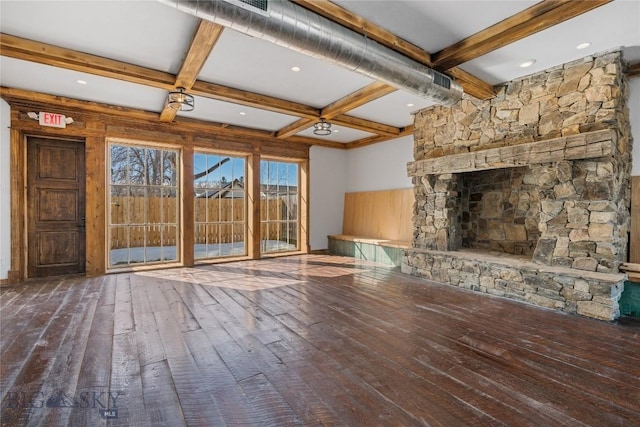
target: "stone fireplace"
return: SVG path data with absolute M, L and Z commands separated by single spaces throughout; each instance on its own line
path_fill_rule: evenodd
M 618 302 L 626 276 L 617 273 L 619 265 L 626 260 L 629 218 L 631 137 L 627 106 L 627 86 L 620 53 L 613 52 L 563 65 L 510 83 L 500 88 L 497 97 L 487 101 L 466 98 L 453 107 L 433 107 L 416 114 L 414 161 L 408 165 L 408 173 L 413 178 L 415 195 L 412 248 L 406 252 L 402 267 L 404 272 L 483 292 L 524 301 L 551 308 L 608 320 L 619 316 Z

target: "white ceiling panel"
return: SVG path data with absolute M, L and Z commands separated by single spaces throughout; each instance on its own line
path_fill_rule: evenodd
M 188 112 L 178 112 L 179 116 L 195 118 L 203 120 L 251 128 L 272 131 L 276 131 L 300 118 L 259 109 L 201 97 L 195 97 L 195 107 L 194 111 Z
M 535 4 L 537 0 L 500 1 L 490 0 L 476 1 L 428 0 L 424 1 L 408 0 L 334 0 L 333 2 L 380 26 L 429 52 L 434 53 Z
M 326 141 L 338 142 L 345 143 L 373 136 L 374 134 L 342 126 L 332 125 L 331 129 L 332 133 L 327 136 L 317 136 L 313 134 L 313 126 L 297 134 L 299 136 L 303 136 L 315 138 Z
M 598 8 L 593 12 L 583 14 L 572 19 L 461 65 L 461 68 L 492 84 L 503 83 L 587 56 L 623 46 L 640 46 L 640 0 L 617 0 Z M 520 68 L 519 64 L 529 59 L 536 59 L 535 65 L 527 68 Z M 582 50 L 576 49 L 577 44 L 589 42 L 590 46 Z
M 0 1 L 0 32 L 177 74 L 199 21 L 190 15 L 155 1 Z M 223 33 L 198 78 L 202 80 L 305 104 L 320 109 L 369 84 L 372 80 L 329 63 L 226 29 Z M 627 60 L 640 61 L 640 0 L 616 0 L 582 15 L 464 64 L 460 67 L 492 84 L 502 83 L 586 56 L 624 46 Z M 535 4 L 538 0 L 501 1 L 497 0 L 468 1 L 458 0 L 334 0 L 340 5 L 423 48 L 434 53 Z M 158 112 L 164 104 L 166 92 L 158 89 L 3 57 L 0 61 L 0 85 Z M 197 98 L 195 111 L 179 115 L 245 127 L 274 131 L 296 121 L 296 117 L 204 98 Z M 412 124 L 412 112 L 431 106 L 432 102 L 400 90 L 352 110 L 346 114 L 398 127 Z M 348 142 L 368 137 L 370 133 L 333 126 L 338 132 L 322 139 L 331 141 Z M 523 69 L 518 65 L 526 59 L 537 59 L 533 67 Z M 586 50 L 576 50 L 576 45 L 586 41 L 592 43 Z M 311 128 L 298 135 L 313 136 Z M 75 83 L 78 79 L 88 81 L 85 86 Z M 294 66 L 301 67 L 299 72 L 291 71 Z
M 284 99 L 296 101 L 317 108 L 321 108 L 373 82 L 368 78 L 312 57 L 301 54 L 266 41 L 254 38 L 229 29 L 225 29 L 199 76 L 203 80 Z M 295 72 L 290 69 L 296 65 L 301 71 Z
M 403 91 L 397 91 L 383 97 L 348 112 L 348 114 L 361 118 L 398 127 L 405 127 L 413 124 L 413 112 L 436 104 L 431 101 Z
M 197 19 L 189 15 L 154 1 L 11 1 L 1 0 L 0 5 L 0 27 L 4 33 L 55 45 L 171 73 L 177 73 L 184 58 L 196 27 Z
M 66 97 L 158 112 L 162 110 L 167 94 L 164 90 L 122 81 L 30 62 L 0 56 L 0 86 L 28 90 Z M 79 84 L 78 80 L 86 81 L 86 84 Z

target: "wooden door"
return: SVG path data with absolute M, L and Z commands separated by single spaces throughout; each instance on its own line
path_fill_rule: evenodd
M 28 277 L 39 277 L 83 273 L 85 269 L 85 168 L 84 143 L 80 142 L 34 137 L 29 137 L 27 143 L 27 181 Z

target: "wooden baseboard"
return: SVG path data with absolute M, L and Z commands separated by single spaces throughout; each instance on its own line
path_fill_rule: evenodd
M 328 249 L 317 249 L 315 250 L 310 250 L 308 253 L 312 255 L 326 255 L 329 253 Z
M 17 284 L 23 281 L 22 280 L 21 272 L 17 270 L 11 270 L 9 271 L 8 272 L 8 284 Z
M 9 285 L 8 279 L 0 279 L 0 286 L 5 286 Z

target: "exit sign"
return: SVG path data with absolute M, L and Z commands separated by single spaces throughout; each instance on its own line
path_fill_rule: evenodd
M 39 112 L 39 124 L 43 126 L 53 127 L 60 128 L 66 128 L 66 117 L 61 114 L 52 113 L 48 112 Z

